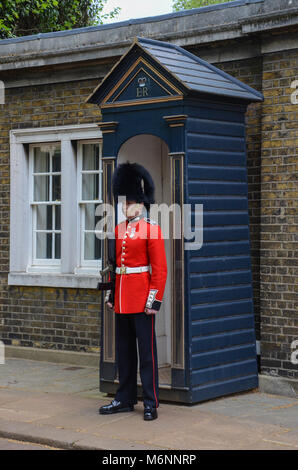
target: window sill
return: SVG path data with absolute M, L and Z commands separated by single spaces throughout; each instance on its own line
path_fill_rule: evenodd
M 70 274 L 48 273 L 42 273 L 10 272 L 8 275 L 8 285 L 31 286 L 50 287 L 73 288 L 81 288 L 96 289 L 98 283 L 101 279 L 100 275 L 84 274 Z

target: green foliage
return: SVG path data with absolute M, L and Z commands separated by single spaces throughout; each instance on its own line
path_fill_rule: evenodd
M 173 11 L 179 11 L 189 9 L 197 8 L 210 5 L 222 3 L 227 3 L 234 0 L 174 0 L 173 5 Z
M 40 33 L 85 27 L 103 23 L 103 20 L 116 17 L 121 9 L 118 7 L 109 13 L 103 15 L 102 12 L 106 4 L 107 0 L 10 0 L 4 0 L 0 2 L 0 38 L 5 38 L 22 36 Z

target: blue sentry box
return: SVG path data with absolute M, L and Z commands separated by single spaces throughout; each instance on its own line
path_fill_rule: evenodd
M 170 278 L 163 303 L 165 319 L 160 318 L 159 357 L 165 366 L 160 373 L 160 399 L 191 404 L 237 392 L 253 389 L 258 386 L 258 378 L 252 283 L 247 184 L 245 116 L 248 103 L 264 101 L 263 94 L 180 47 L 169 43 L 137 37 L 126 52 L 85 102 L 99 104 L 103 120 L 98 124 L 103 133 L 103 202 L 112 202 L 111 180 L 114 168 L 122 159 L 140 162 L 153 174 L 159 193 L 159 203 L 189 204 L 191 208 L 190 228 L 195 231 L 195 205 L 203 204 L 203 244 L 196 249 L 186 249 L 190 242 L 184 238 L 169 238 L 167 256 Z M 117 356 L 115 348 L 115 318 L 102 301 L 100 377 L 100 390 L 113 394 L 117 388 Z M 107 255 L 107 244 L 103 243 L 103 262 Z

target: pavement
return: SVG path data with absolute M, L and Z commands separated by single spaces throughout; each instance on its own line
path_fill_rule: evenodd
M 2 438 L 0 438 L 0 450 L 60 450 L 62 449 L 52 447 L 45 445 L 32 443 L 27 441 L 27 442 L 6 438 L 8 439 Z
M 0 449 L 10 448 L 39 448 L 43 446 L 49 449 L 146 450 L 298 450 L 298 399 L 261 393 L 256 390 L 245 392 L 207 401 L 193 406 L 181 405 L 170 403 L 160 403 L 157 420 L 148 423 L 143 420 L 143 404 L 140 400 L 133 412 L 106 416 L 98 414 L 98 408 L 102 405 L 110 402 L 112 398 L 98 391 L 98 369 L 94 367 L 75 366 L 22 359 L 8 358 L 0 368 Z

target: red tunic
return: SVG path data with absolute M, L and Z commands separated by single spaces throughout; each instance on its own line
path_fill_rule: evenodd
M 139 313 L 144 312 L 145 307 L 151 308 L 155 310 L 159 310 L 161 305 L 167 278 L 167 265 L 164 240 L 160 226 L 155 222 L 147 218 L 142 217 L 136 217 L 130 221 L 127 219 L 116 226 L 115 230 L 116 248 L 116 267 L 124 266 L 129 267 L 144 266 L 151 265 L 151 271 L 137 273 L 121 274 L 116 273 L 115 292 L 115 302 L 114 300 L 115 313 Z

